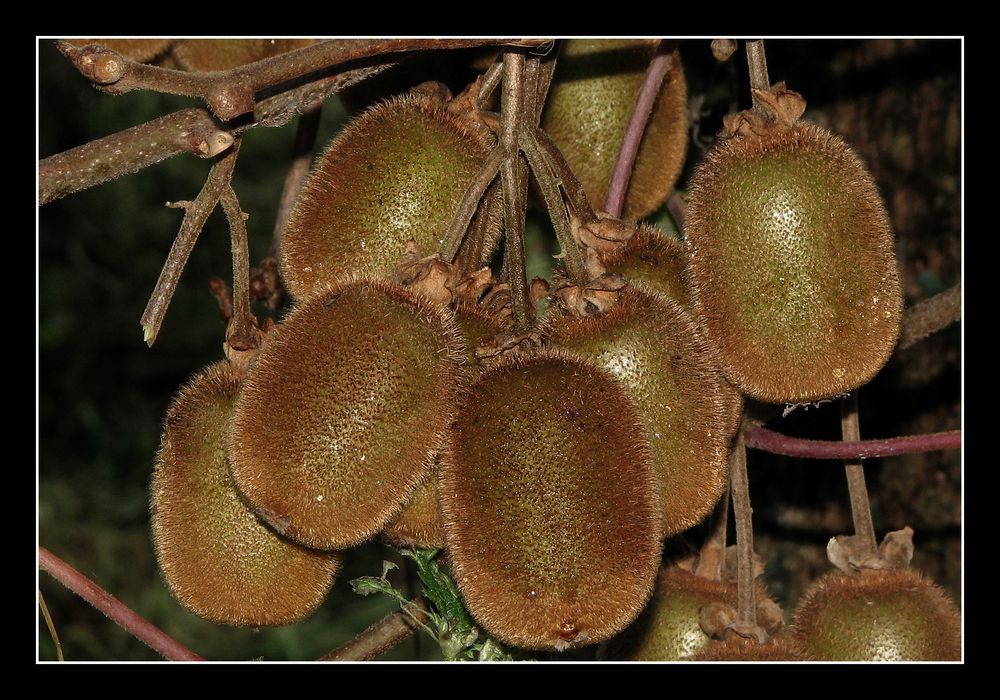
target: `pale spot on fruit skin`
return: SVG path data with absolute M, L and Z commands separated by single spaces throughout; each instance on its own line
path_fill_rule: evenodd
M 842 368 L 836 368 L 832 371 L 835 378 L 840 379 L 844 377 L 846 373 L 846 370 Z

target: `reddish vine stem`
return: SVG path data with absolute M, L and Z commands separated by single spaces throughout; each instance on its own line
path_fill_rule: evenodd
M 614 218 L 621 218 L 625 200 L 638 151 L 650 116 L 664 80 L 671 68 L 675 43 L 670 41 L 660 41 L 645 74 L 616 159 L 603 209 Z
M 309 172 L 322 113 L 322 104 L 319 104 L 301 114 L 297 127 L 292 152 L 292 162 L 286 175 L 280 200 L 269 255 L 275 258 L 280 256 L 281 241 L 288 218 Z
M 944 328 L 952 323 L 961 319 L 961 282 L 943 292 L 908 308 L 903 317 L 901 334 L 898 349 L 904 349 L 913 345 L 927 336 Z
M 768 90 L 770 85 L 763 40 L 747 40 L 746 45 L 747 57 L 749 70 L 751 90 Z M 755 109 L 758 105 L 758 101 L 755 95 L 752 99 Z
M 204 158 L 213 157 L 227 149 L 233 142 L 232 135 L 221 129 L 204 109 L 190 108 L 153 120 L 44 159 L 39 162 L 39 204 L 43 205 L 61 197 L 148 167 L 180 152 L 187 152 Z
M 512 49 L 504 52 L 503 81 L 502 85 L 500 146 L 505 154 L 501 169 L 502 194 L 504 202 L 504 222 L 506 249 L 505 265 L 510 285 L 514 333 L 526 333 L 533 325 L 533 315 L 526 275 L 524 244 L 523 237 L 527 195 L 527 165 L 519 151 L 519 138 L 525 114 L 525 59 L 523 54 Z
M 848 484 L 855 535 L 859 542 L 872 554 L 877 553 L 877 544 L 862 463 L 859 459 L 845 463 L 845 471 Z M 858 392 L 854 391 L 850 396 L 843 399 L 841 403 L 842 414 L 841 421 L 843 440 L 848 441 L 860 441 L 858 409 Z
M 737 625 L 744 631 L 756 628 L 756 604 L 754 592 L 752 508 L 750 501 L 746 459 L 746 449 L 742 431 L 740 431 L 733 447 L 730 464 L 730 477 L 732 500 L 736 529 L 736 539 L 738 566 L 738 612 Z
M 321 657 L 319 661 L 365 661 L 374 660 L 406 639 L 420 629 L 420 625 L 427 622 L 425 605 L 420 597 L 414 599 L 407 608 L 408 612 L 393 612 L 370 626 L 343 645 Z
M 227 335 L 227 342 L 234 350 L 248 350 L 259 345 L 258 337 L 254 332 L 250 308 L 249 251 L 246 225 L 244 215 L 237 196 L 230 183 L 226 183 L 220 198 L 230 228 L 233 269 L 233 314 L 231 326 Z
M 256 92 L 353 62 L 403 52 L 433 49 L 454 49 L 493 45 L 533 46 L 543 44 L 545 40 L 487 39 L 366 39 L 362 40 L 329 40 L 231 69 L 217 72 L 188 72 L 147 65 L 128 60 L 115 52 L 103 47 L 90 46 L 78 48 L 66 42 L 56 42 L 59 48 L 82 74 L 106 92 L 120 94 L 137 89 L 146 89 L 204 99 L 213 113 L 221 119 L 228 120 L 253 110 Z
M 239 150 L 239 140 L 227 153 L 217 158 L 200 193 L 194 201 L 185 205 L 185 216 L 140 322 L 144 332 L 144 341 L 152 348 L 187 260 L 208 217 L 217 205 L 225 187 L 229 184 Z
M 38 549 L 40 567 L 71 591 L 92 605 L 132 635 L 169 660 L 182 661 L 200 661 L 204 659 L 153 625 L 147 620 L 64 561 L 40 545 Z
M 747 447 L 775 454 L 811 459 L 839 460 L 872 458 L 960 448 L 962 435 L 961 430 L 885 439 L 873 439 L 861 441 L 826 441 L 795 438 L 760 427 L 745 428 L 745 435 Z

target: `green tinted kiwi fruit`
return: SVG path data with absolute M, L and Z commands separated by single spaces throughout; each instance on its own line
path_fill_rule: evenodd
M 414 239 L 423 255 L 432 255 L 439 247 L 462 198 L 492 145 L 492 135 L 475 129 L 445 111 L 438 101 L 422 96 L 410 96 L 378 104 L 349 123 L 321 156 L 290 215 L 281 246 L 281 266 L 286 285 L 294 297 L 302 297 L 321 287 L 336 274 L 356 274 L 391 277 L 408 241 Z M 498 229 L 490 235 L 489 250 L 500 233 Z
M 151 487 L 152 530 L 157 560 L 172 594 L 190 611 L 213 622 L 249 626 L 284 625 L 305 617 L 321 603 L 333 583 L 341 559 L 336 553 L 311 550 L 284 539 L 259 520 L 244 502 L 229 476 L 225 451 L 226 436 L 239 389 L 239 380 L 227 362 L 211 366 L 194 377 L 175 397 L 168 411 Z
M 691 661 L 806 661 L 813 660 L 789 634 L 781 634 L 768 640 L 762 645 L 753 640 L 735 637 L 731 640 L 713 640 L 691 657 Z
M 609 272 L 619 274 L 635 286 L 659 293 L 678 302 L 684 308 L 691 309 L 692 305 L 685 281 L 686 251 L 684 244 L 674 236 L 665 234 L 648 224 L 638 224 L 633 235 L 621 246 L 608 253 L 600 254 L 600 260 Z
M 542 127 L 550 135 L 585 188 L 588 198 L 595 209 L 603 209 L 615 161 L 642 82 L 656 45 L 656 41 L 638 40 L 575 39 L 563 42 L 549 95 L 543 112 Z M 672 191 L 685 160 L 687 139 L 687 93 L 679 53 L 674 52 L 672 63 L 655 104 L 638 152 L 623 211 L 624 217 L 634 219 L 648 215 L 662 204 Z
M 75 39 L 67 40 L 67 43 L 77 47 L 81 47 L 93 44 L 98 44 L 118 53 L 125 58 L 139 62 L 147 62 L 165 53 L 175 40 L 171 39 L 109 39 L 98 38 L 94 39 Z
M 959 609 L 947 594 L 919 572 L 909 569 L 883 569 L 848 575 L 835 571 L 824 575 L 807 590 L 795 611 L 791 629 L 797 641 L 817 660 L 849 661 L 945 661 L 961 659 L 961 623 Z
M 440 498 L 438 485 L 439 467 L 437 460 L 429 477 L 416 491 L 398 518 L 387 527 L 383 535 L 396 546 L 412 546 L 426 548 L 444 548 L 445 542 L 441 522 L 439 504 Z M 464 341 L 465 359 L 464 370 L 469 377 L 477 377 L 481 369 L 475 351 L 481 339 L 502 330 L 502 325 L 492 316 L 474 306 L 461 305 L 456 309 L 454 317 L 458 324 Z
M 229 449 L 233 480 L 255 510 L 279 531 L 304 545 L 324 549 L 338 549 L 358 544 L 384 529 L 428 476 L 436 454 L 441 450 L 463 378 L 460 369 L 462 347 L 459 333 L 449 312 L 383 280 L 357 280 L 339 282 L 304 300 L 267 337 L 247 375 L 235 411 Z
M 470 613 L 491 636 L 515 646 L 536 649 L 558 649 L 600 642 L 625 627 L 638 614 L 650 594 L 660 559 L 661 519 L 657 485 L 642 424 L 635 405 L 610 374 L 585 361 L 548 349 L 534 354 L 510 353 L 491 363 L 472 386 L 460 408 L 440 471 L 441 506 L 447 545 L 456 580 Z
M 308 46 L 316 42 L 312 39 L 186 39 L 178 42 L 173 48 L 172 53 L 181 66 L 191 71 L 200 72 L 223 71 Z
M 691 293 L 710 344 L 718 350 L 721 369 L 734 385 L 753 398 L 772 403 L 798 403 L 832 397 L 850 391 L 868 382 L 888 360 L 899 335 L 902 300 L 892 233 L 885 208 L 872 177 L 858 156 L 837 136 L 812 124 L 798 123 L 793 127 L 726 138 L 712 149 L 693 174 L 685 223 Z
M 626 285 L 619 298 L 619 303 L 603 314 L 583 319 L 557 313 L 548 315 L 545 333 L 554 345 L 586 358 L 612 375 L 621 383 L 640 409 L 652 451 L 658 479 L 665 535 L 671 535 L 693 526 L 710 513 L 724 491 L 728 476 L 728 447 L 731 435 L 726 391 L 708 350 L 690 315 L 670 299 Z

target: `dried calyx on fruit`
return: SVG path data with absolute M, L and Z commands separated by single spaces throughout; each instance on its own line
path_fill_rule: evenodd
M 603 209 L 616 158 L 645 73 L 658 43 L 650 40 L 593 40 L 577 39 L 565 41 L 560 51 L 554 78 L 542 117 L 542 126 L 566 157 L 567 161 L 582 183 L 595 210 Z M 687 140 L 687 94 L 679 53 L 672 53 L 672 64 L 657 99 L 638 153 L 624 208 L 624 215 L 631 219 L 644 217 L 662 204 L 672 191 L 685 160 Z
M 749 112 L 728 117 L 719 141 L 693 174 L 684 228 L 689 252 L 690 291 L 710 344 L 717 349 L 721 368 L 731 382 L 752 398 L 775 403 L 798 403 L 832 397 L 867 383 L 887 361 L 899 334 L 902 301 L 892 233 L 884 205 L 872 177 L 858 156 L 837 136 L 817 126 L 797 121 L 805 107 L 802 98 L 779 84 L 767 91 L 754 90 L 758 106 Z
M 455 578 L 470 613 L 485 630 L 500 640 L 522 648 L 557 649 L 600 642 L 621 630 L 638 615 L 649 596 L 660 559 L 661 520 L 657 486 L 641 420 L 633 403 L 610 375 L 587 362 L 553 351 L 511 352 L 492 363 L 470 389 L 461 406 L 442 463 L 440 484 L 445 535 Z
M 315 43 L 315 39 L 189 39 L 179 41 L 173 46 L 172 53 L 179 64 L 187 70 L 200 72 L 223 71 L 308 46 Z
M 391 277 L 411 238 L 425 257 L 437 251 L 465 193 L 494 142 L 492 133 L 448 112 L 439 100 L 425 95 L 412 95 L 377 104 L 349 123 L 319 159 L 289 219 L 281 246 L 281 268 L 287 287 L 294 297 L 300 298 L 323 286 L 336 273 Z M 488 255 L 499 236 L 498 219 L 484 249 Z
M 168 411 L 151 487 L 152 530 L 158 564 L 172 593 L 190 611 L 213 622 L 247 626 L 284 625 L 301 619 L 318 607 L 331 587 L 340 562 L 339 554 L 307 549 L 278 535 L 256 517 L 235 488 L 226 464 L 225 442 L 241 379 L 226 361 L 200 372 L 177 394 Z
M 235 482 L 253 508 L 277 530 L 308 546 L 330 550 L 355 545 L 375 535 L 397 516 L 418 485 L 427 478 L 453 416 L 456 396 L 463 382 L 461 337 L 448 311 L 382 280 L 357 279 L 335 283 L 306 299 L 269 334 L 247 376 L 236 407 L 228 450 Z
M 807 590 L 795 611 L 791 631 L 797 641 L 814 658 L 821 660 L 866 661 L 948 661 L 961 659 L 961 622 L 958 608 L 948 595 L 919 572 L 905 568 L 899 569 L 866 570 L 850 575 L 835 571 L 824 575 Z

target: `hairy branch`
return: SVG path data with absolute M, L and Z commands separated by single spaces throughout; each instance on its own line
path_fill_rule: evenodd
M 144 332 L 144 340 L 151 348 L 155 341 L 187 260 L 207 219 L 218 203 L 223 191 L 229 184 L 240 146 L 238 139 L 228 152 L 217 159 L 210 172 L 205 184 L 195 201 L 184 205 L 185 215 L 163 269 L 140 321 Z
M 661 41 L 658 46 L 644 76 L 640 89 L 615 162 L 604 206 L 604 210 L 614 218 L 621 217 L 629 184 L 640 145 L 649 119 L 664 80 L 671 67 L 675 44 L 668 41 Z
M 804 439 L 791 437 L 760 427 L 754 427 L 745 429 L 745 435 L 747 447 L 776 454 L 811 459 L 845 460 L 850 459 L 882 457 L 940 450 L 961 448 L 962 434 L 960 430 L 904 437 L 858 441 L 828 441 Z
M 427 621 L 426 608 L 422 599 L 417 597 L 407 607 L 407 612 L 400 611 L 389 614 L 363 631 L 345 644 L 321 657 L 319 661 L 369 661 L 377 658 L 409 637 Z
M 898 348 L 903 349 L 911 346 L 926 337 L 961 319 L 961 282 L 947 290 L 935 296 L 917 303 L 905 311 L 903 318 L 901 336 L 899 341 Z
M 67 588 L 88 602 L 128 632 L 168 660 L 187 661 L 200 661 L 204 659 L 153 625 L 148 621 L 67 563 L 40 545 L 38 551 L 40 567 Z

